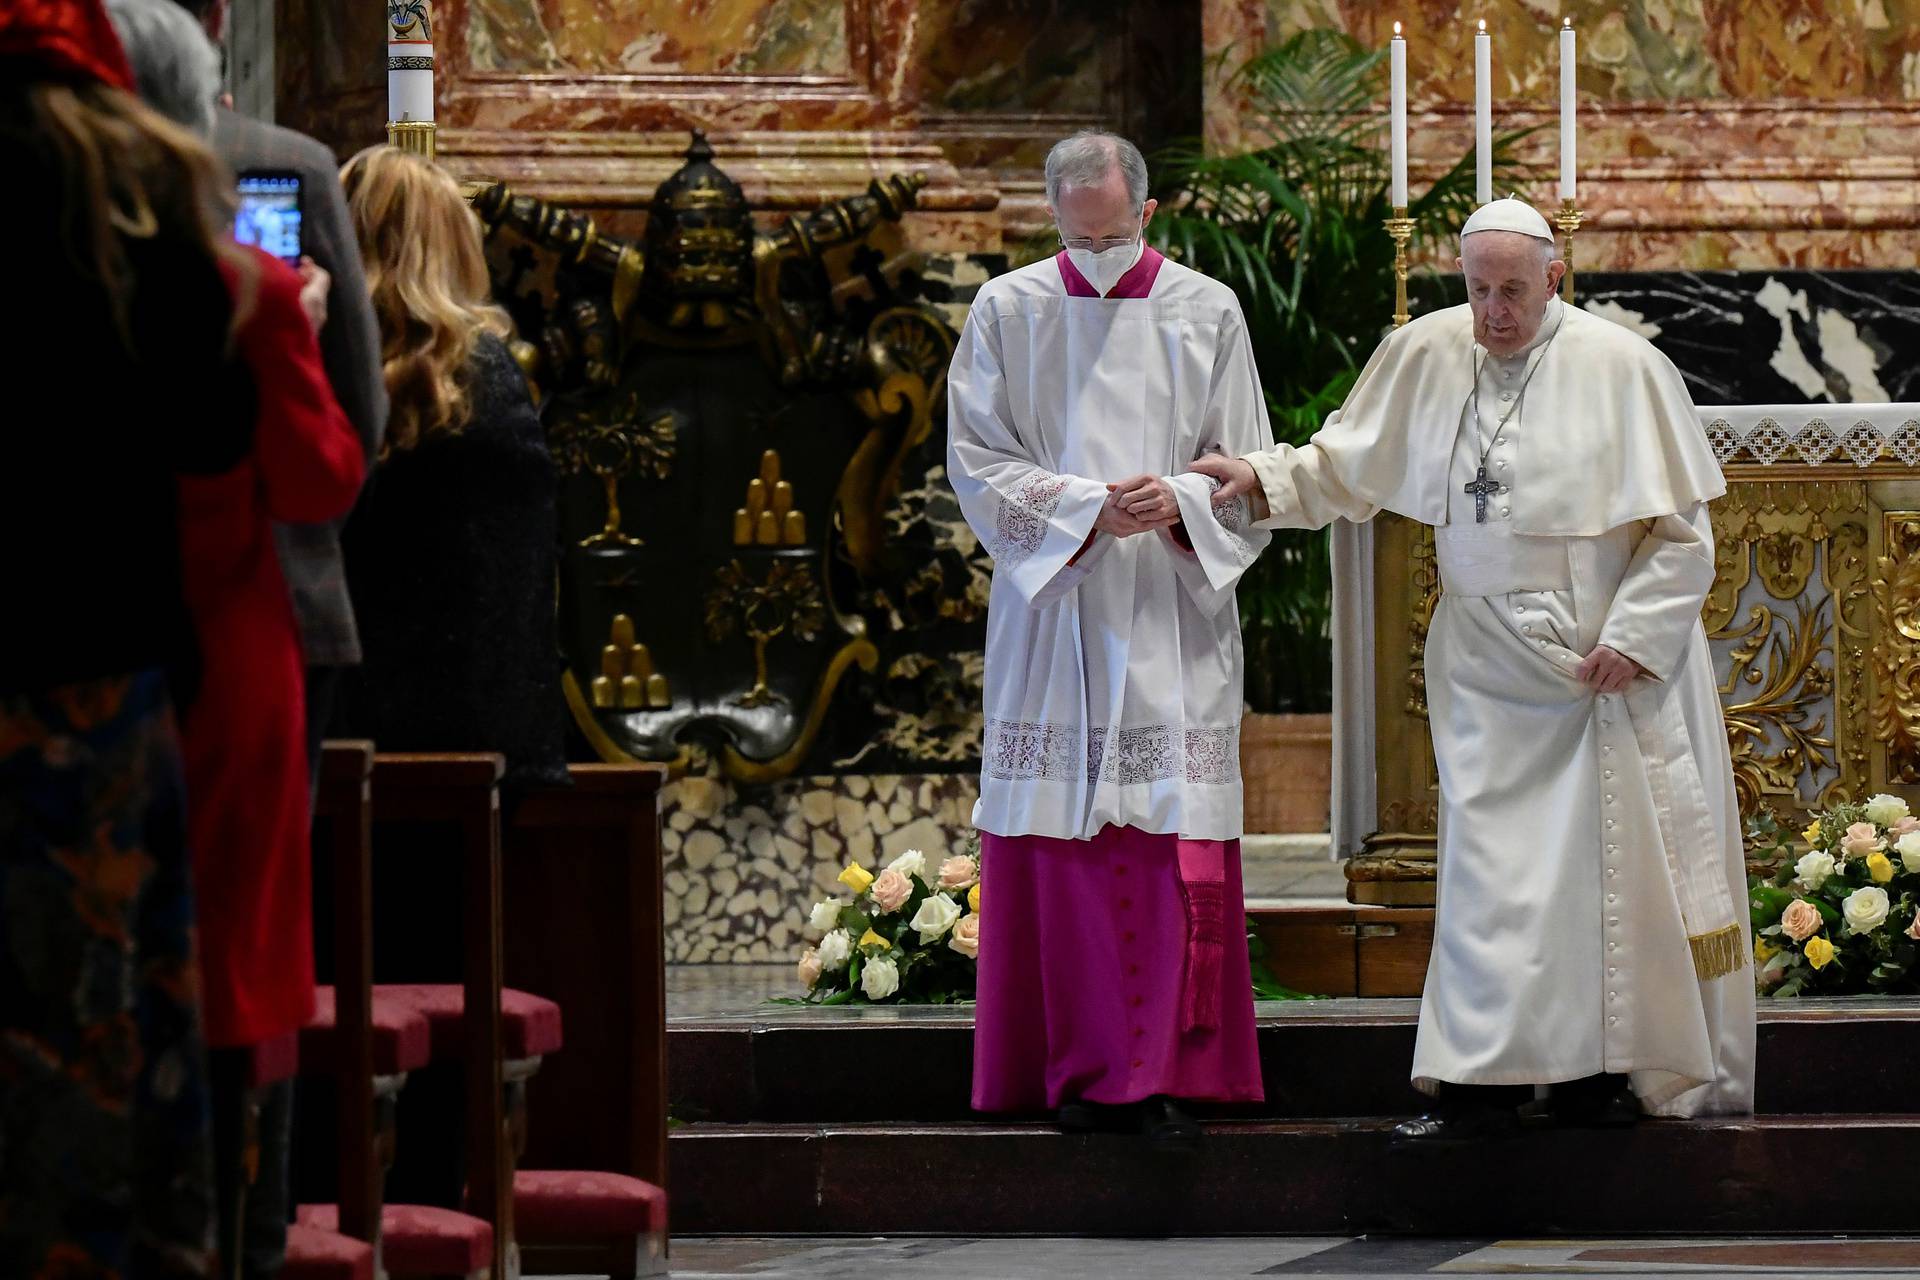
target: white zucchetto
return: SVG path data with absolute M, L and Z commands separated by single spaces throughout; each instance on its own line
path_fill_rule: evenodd
M 1527 203 L 1515 196 L 1488 202 L 1471 215 L 1462 229 L 1461 238 L 1484 231 L 1508 231 L 1553 242 L 1555 237 L 1545 217 Z

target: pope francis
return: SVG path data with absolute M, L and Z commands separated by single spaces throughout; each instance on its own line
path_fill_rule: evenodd
M 1708 505 L 1726 486 L 1678 371 L 1639 335 L 1557 300 L 1563 265 L 1544 217 L 1513 198 L 1483 206 L 1463 228 L 1460 259 L 1470 303 L 1415 319 L 1382 342 L 1343 405 L 1306 446 L 1200 459 L 1193 468 L 1224 483 L 1221 497 L 1250 493 L 1259 527 L 1309 527 L 1391 511 L 1432 526 L 1443 589 L 1426 645 L 1425 672 L 1440 793 L 1436 930 L 1413 1061 L 1414 1084 L 1439 1100 L 1434 1112 L 1398 1127 L 1400 1141 L 1474 1140 L 1524 1121 L 1545 1125 L 1631 1124 L 1640 1114 L 1687 1115 L 1751 1111 L 1755 1012 L 1742 920 L 1744 868 L 1728 749 L 1700 611 L 1716 574 Z

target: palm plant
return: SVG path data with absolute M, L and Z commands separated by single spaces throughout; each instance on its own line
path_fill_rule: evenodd
M 1148 236 L 1164 253 L 1231 286 L 1240 297 L 1277 440 L 1301 445 L 1343 400 L 1394 311 L 1393 245 L 1383 223 L 1391 215 L 1389 162 L 1379 112 L 1384 95 L 1384 52 L 1366 48 L 1342 32 L 1308 29 L 1253 57 L 1227 77 L 1225 98 L 1242 106 L 1244 131 L 1260 145 L 1228 155 L 1209 154 L 1199 143 L 1180 144 L 1155 156 L 1158 212 Z M 1243 579 L 1238 593 L 1247 653 L 1247 698 L 1255 712 L 1326 711 L 1331 689 L 1329 548 L 1326 533 L 1285 531 Z M 1473 207 L 1472 157 L 1469 153 L 1409 205 L 1416 247 L 1456 234 Z M 1512 170 L 1515 133 L 1496 141 L 1496 165 Z

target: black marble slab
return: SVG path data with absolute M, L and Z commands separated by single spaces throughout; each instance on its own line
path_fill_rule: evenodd
M 1920 271 L 1750 271 L 1580 273 L 1576 301 L 1584 309 L 1624 324 L 1650 339 L 1684 374 L 1697 404 L 1920 401 Z M 1458 275 L 1422 278 L 1414 289 L 1421 311 L 1466 301 Z

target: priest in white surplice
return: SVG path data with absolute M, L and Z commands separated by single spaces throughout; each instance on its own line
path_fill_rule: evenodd
M 1413 1065 L 1414 1083 L 1441 1101 L 1433 1114 L 1399 1127 L 1402 1140 L 1460 1140 L 1511 1126 L 1518 1110 L 1538 1123 L 1627 1124 L 1639 1114 L 1686 1115 L 1751 1111 L 1755 997 L 1743 939 L 1744 867 L 1728 748 L 1700 612 L 1716 573 L 1707 504 L 1726 488 L 1679 373 L 1653 346 L 1624 328 L 1563 304 L 1553 295 L 1563 272 L 1546 220 L 1518 199 L 1487 204 L 1465 225 L 1460 252 L 1470 303 L 1417 319 L 1384 340 L 1343 405 L 1309 444 L 1196 463 L 1228 493 L 1250 492 L 1263 527 L 1313 527 L 1388 510 L 1432 526 L 1443 589 L 1426 645 L 1426 689 L 1440 788 L 1437 918 Z M 1548 1101 L 1529 1102 L 1535 1085 L 1555 1085 Z
M 1240 308 L 1230 289 L 1166 259 L 1142 242 L 1152 211 L 1144 162 L 1130 142 L 1088 132 L 1059 143 L 1047 160 L 1047 194 L 1065 249 L 1058 255 L 990 281 L 973 304 L 949 371 L 949 478 L 970 525 L 994 558 L 986 653 L 981 785 L 982 876 L 974 1105 L 988 1111 L 1056 1109 L 1065 1128 L 1138 1128 L 1158 1142 L 1188 1144 L 1199 1131 L 1177 1100 L 1251 1101 L 1260 1098 L 1237 841 L 1243 818 L 1238 746 L 1243 670 L 1234 585 L 1270 537 L 1253 529 L 1246 499 L 1220 499 L 1215 482 L 1186 470 L 1197 456 L 1267 449 L 1273 442 Z

